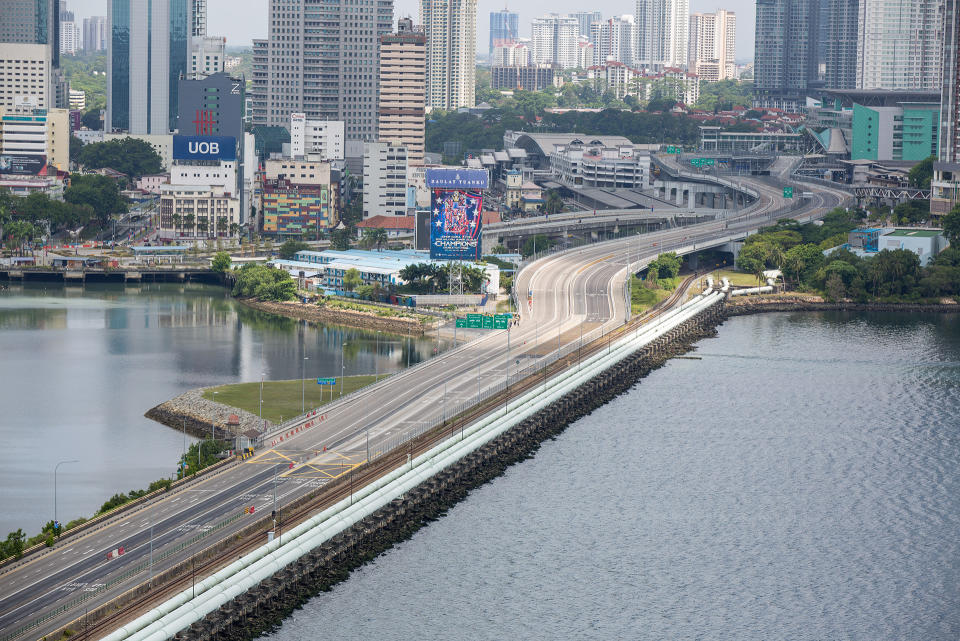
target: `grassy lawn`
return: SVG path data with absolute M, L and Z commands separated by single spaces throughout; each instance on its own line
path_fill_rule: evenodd
M 263 385 L 263 417 L 272 422 L 277 423 L 281 422 L 281 417 L 288 419 L 301 414 L 301 380 L 265 381 Z M 217 392 L 216 401 L 223 404 L 240 408 L 256 415 L 259 414 L 260 382 L 252 382 L 226 385 L 206 390 L 203 395 L 210 400 L 214 400 L 213 392 Z M 318 385 L 315 379 L 306 379 L 303 383 L 306 408 L 309 409 L 330 403 L 330 386 Z M 345 395 L 373 383 L 376 377 L 368 375 L 347 376 L 343 382 L 343 394 Z M 334 401 L 340 397 L 341 386 L 339 377 L 333 393 Z
M 650 289 L 646 288 L 643 281 L 637 278 L 632 279 L 631 306 L 632 314 L 640 314 L 645 312 L 663 300 L 669 297 L 682 280 L 681 278 L 665 279 L 660 279 L 657 283 L 661 286 L 656 289 Z
M 726 269 L 727 270 L 715 270 L 708 273 L 714 279 L 716 288 L 720 286 L 720 278 L 726 277 L 732 285 L 740 287 L 755 287 L 759 285 L 756 276 L 748 273 Z M 707 277 L 706 273 L 703 277 L 699 278 L 690 288 L 688 292 L 688 296 L 696 295 L 702 291 L 701 283 Z

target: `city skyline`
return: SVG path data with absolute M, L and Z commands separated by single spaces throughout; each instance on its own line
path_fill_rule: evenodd
M 207 0 L 207 30 L 209 34 L 227 37 L 227 46 L 252 46 L 252 39 L 267 37 L 267 20 L 268 0 Z M 588 9 L 601 11 L 604 17 L 634 14 L 635 2 L 602 0 L 600 4 L 587 7 L 575 0 L 560 0 L 559 2 L 534 5 L 527 3 L 506 3 L 507 8 L 519 13 L 519 28 L 521 37 L 529 37 L 532 20 L 550 12 L 568 14 Z M 736 51 L 740 60 L 752 60 L 754 47 L 755 0 L 690 0 L 690 12 L 712 12 L 719 8 L 735 12 L 738 18 Z M 489 30 L 489 12 L 502 10 L 505 4 L 500 0 L 479 0 L 477 22 L 477 52 L 486 52 L 488 48 Z M 68 0 L 68 6 L 79 18 L 106 14 L 106 0 Z M 394 5 L 394 19 L 407 16 L 417 20 L 419 0 L 397 0 Z

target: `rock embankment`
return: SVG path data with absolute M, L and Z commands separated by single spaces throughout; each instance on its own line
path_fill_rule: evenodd
M 312 303 L 259 301 L 250 299 L 238 299 L 243 304 L 254 309 L 287 317 L 311 322 L 335 324 L 419 337 L 425 333 L 425 326 L 416 318 L 400 316 L 380 316 L 374 313 L 322 307 Z
M 829 301 L 817 295 L 794 293 L 737 297 L 726 300 L 726 312 L 728 316 L 733 316 L 772 312 L 807 311 L 848 311 L 921 312 L 956 313 L 960 312 L 960 305 L 946 300 L 938 304 L 900 303 L 883 303 L 879 302 L 861 303 L 849 300 Z
M 258 416 L 240 409 L 208 400 L 202 396 L 205 388 L 199 388 L 184 393 L 145 412 L 146 417 L 178 430 L 184 429 L 193 436 L 200 438 L 209 437 L 213 426 L 215 436 L 220 439 L 230 439 L 250 430 L 262 431 L 264 425 L 271 428 L 272 424 L 264 419 L 263 424 Z M 230 415 L 236 415 L 239 419 L 238 425 L 229 425 Z

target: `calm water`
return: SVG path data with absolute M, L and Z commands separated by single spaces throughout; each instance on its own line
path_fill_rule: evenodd
M 960 328 L 955 317 L 914 317 L 893 315 L 781 314 L 732 319 L 721 328 L 719 338 L 702 342 L 697 353 L 704 360 L 674 360 L 630 392 L 575 424 L 525 462 L 477 491 L 443 517 L 294 614 L 270 639 L 778 639 L 960 639 Z
M 54 515 L 54 469 L 57 462 L 72 459 L 80 462 L 60 466 L 57 485 L 58 518 L 63 521 L 92 514 L 112 493 L 145 487 L 149 482 L 173 473 L 184 443 L 181 433 L 143 417 L 144 411 L 187 390 L 222 383 L 259 380 L 263 371 L 268 379 L 299 379 L 302 357 L 308 356 L 307 377 L 340 376 L 340 344 L 346 339 L 346 374 L 392 371 L 431 356 L 434 342 L 381 334 L 379 360 L 375 360 L 376 334 L 342 327 L 316 327 L 255 312 L 230 300 L 223 288 L 204 285 L 146 284 L 135 288 L 118 285 L 67 287 L 46 285 L 13 286 L 0 293 L 0 497 L 0 537 L 21 526 L 31 536 Z

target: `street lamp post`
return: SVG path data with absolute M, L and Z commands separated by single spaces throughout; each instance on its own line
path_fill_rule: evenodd
M 302 397 L 301 408 L 301 414 L 305 413 L 305 362 L 310 358 L 305 356 L 302 361 L 301 378 Z
M 57 517 L 57 473 L 60 465 L 80 462 L 77 460 L 66 460 L 56 463 L 54 471 L 54 526 L 59 537 L 59 530 L 60 532 L 59 523 Z
M 344 341 L 341 346 L 341 370 L 340 393 L 340 397 L 342 398 L 344 390 L 345 364 L 345 348 L 348 343 Z
M 261 372 L 261 380 L 259 396 L 259 415 L 261 429 L 263 426 L 262 414 L 263 394 L 264 380 L 265 372 Z
M 215 414 L 211 420 L 211 441 L 215 440 Z M 218 392 L 214 390 L 213 395 L 213 400 L 216 404 L 216 396 Z
M 376 347 L 374 359 L 375 361 L 375 383 L 378 382 L 378 366 L 379 344 L 379 340 L 381 332 L 380 330 L 377 330 L 376 335 Z

